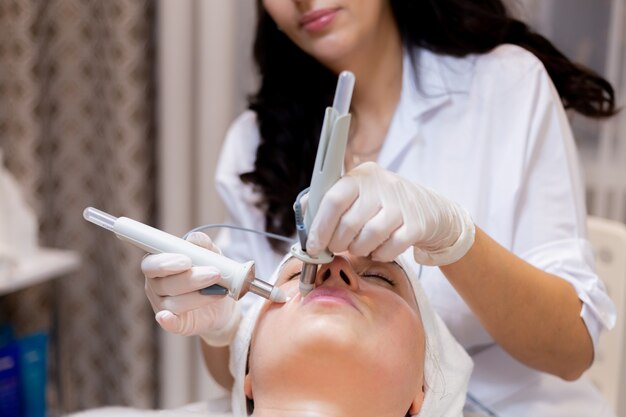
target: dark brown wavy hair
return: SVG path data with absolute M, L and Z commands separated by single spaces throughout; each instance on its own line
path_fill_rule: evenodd
M 261 138 L 253 171 L 241 175 L 241 180 L 252 185 L 261 194 L 260 208 L 264 211 L 267 231 L 287 236 L 294 235 L 295 227 L 292 205 L 298 192 L 309 185 L 325 107 L 332 102 L 337 76 L 301 50 L 283 33 L 259 2 L 254 56 L 261 78 L 260 88 L 249 100 L 249 108 L 256 112 Z M 422 47 L 437 53 L 460 57 L 475 53 L 485 53 L 504 43 L 515 44 L 531 52 L 541 60 L 558 91 L 564 106 L 592 118 L 604 118 L 615 114 L 615 97 L 611 84 L 593 71 L 570 61 L 545 38 L 532 30 L 524 23 L 510 16 L 501 0 L 389 0 L 404 44 L 409 47 Z M 270 240 L 274 249 L 279 249 L 280 243 Z

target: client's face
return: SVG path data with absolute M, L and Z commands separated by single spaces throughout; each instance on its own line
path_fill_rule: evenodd
M 346 254 L 336 255 L 332 263 L 320 267 L 317 274 L 316 288 L 304 298 L 299 295 L 298 286 L 302 262 L 294 258 L 288 260 L 279 271 L 277 282 L 291 298 L 286 304 L 266 304 L 259 318 L 251 346 L 249 367 L 250 371 L 246 381 L 247 394 L 255 400 L 255 415 L 260 407 L 272 410 L 288 405 L 290 411 L 313 407 L 323 415 L 327 410 L 329 415 L 355 415 L 404 416 L 409 409 L 415 412 L 419 409 L 423 395 L 424 335 L 418 308 L 411 285 L 401 267 L 395 263 L 383 263 Z

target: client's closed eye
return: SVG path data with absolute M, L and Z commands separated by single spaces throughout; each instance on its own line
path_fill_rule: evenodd
M 369 272 L 359 274 L 362 278 L 376 280 L 382 282 L 387 285 L 394 286 L 395 286 L 395 284 L 393 280 L 386 276 L 382 274 Z
M 297 271 L 299 272 L 296 272 L 289 276 L 286 280 L 287 281 L 291 280 L 296 277 L 300 275 L 301 273 L 301 271 Z
M 371 279 L 376 280 L 382 282 L 387 285 L 391 286 L 395 286 L 394 281 L 385 275 L 377 273 L 367 272 L 365 273 L 361 273 L 360 276 L 365 279 Z M 289 281 L 301 275 L 300 270 L 290 275 L 285 281 Z

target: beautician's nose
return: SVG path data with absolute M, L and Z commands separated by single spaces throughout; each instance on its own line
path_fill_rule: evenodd
M 359 289 L 359 278 L 348 260 L 337 254 L 331 263 L 321 266 L 317 274 L 316 279 L 315 286 L 328 285 L 347 286 L 354 290 Z

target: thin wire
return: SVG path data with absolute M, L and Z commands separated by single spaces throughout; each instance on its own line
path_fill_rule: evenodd
M 310 187 L 307 187 L 300 192 L 297 196 L 293 207 L 295 216 L 296 230 L 301 246 L 302 250 L 305 250 L 308 233 L 306 229 L 306 225 L 304 224 L 304 220 L 302 212 L 301 198 L 309 191 Z
M 203 231 L 208 229 L 219 228 L 228 228 L 262 235 L 272 239 L 283 241 L 289 243 L 296 243 L 298 239 L 289 238 L 273 233 L 226 224 L 206 224 L 194 228 L 188 231 L 182 238 L 186 240 L 191 233 Z M 304 226 L 302 217 L 300 200 L 305 193 L 309 191 L 309 187 L 308 187 L 299 193 L 294 204 L 294 210 L 296 213 L 296 226 L 300 225 Z
M 489 408 L 486 406 L 472 395 L 471 393 L 467 392 L 466 395 L 467 397 L 474 405 L 475 406 L 479 408 L 486 413 L 487 413 L 488 416 L 493 417 L 497 417 L 497 416 L 494 411 Z
M 288 238 L 277 234 L 237 226 L 225 224 L 206 224 L 201 226 L 196 227 L 187 232 L 182 238 L 186 240 L 191 233 L 203 231 L 208 229 L 219 228 L 227 228 L 249 232 L 254 233 L 268 237 L 274 239 L 291 243 L 297 242 L 297 239 Z

